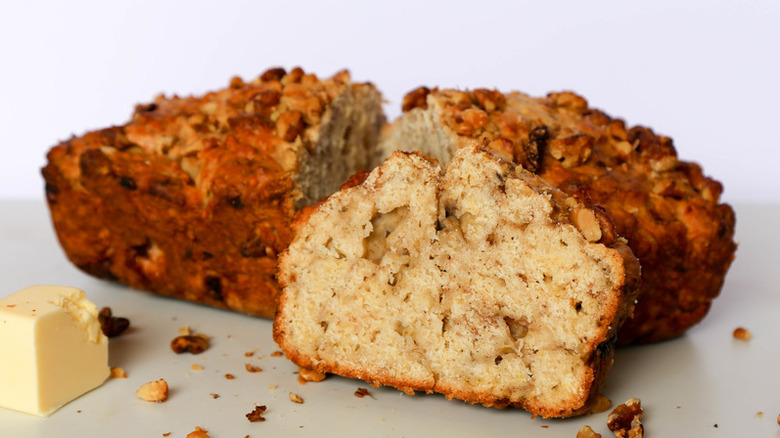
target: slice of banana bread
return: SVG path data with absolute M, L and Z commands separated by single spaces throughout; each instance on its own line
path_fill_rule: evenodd
M 235 77 L 227 88 L 198 97 L 160 97 L 151 103 L 137 107 L 130 123 L 85 134 L 56 146 L 48 153 L 48 164 L 43 170 L 49 207 L 58 238 L 69 259 L 78 267 L 95 276 L 116 280 L 134 288 L 271 318 L 279 288 L 274 276 L 278 254 L 291 240 L 290 222 L 297 209 L 333 192 L 352 173 L 375 166 L 375 146 L 383 118 L 380 95 L 371 84 L 352 84 L 347 71 L 322 80 L 297 68 L 289 72 L 273 68 L 249 83 Z
M 543 417 L 562 417 L 585 413 L 612 363 L 612 349 L 618 328 L 633 308 L 639 277 L 638 262 L 622 239 L 616 237 L 604 213 L 568 196 L 512 163 L 480 148 L 461 148 L 442 174 L 437 162 L 421 154 L 397 152 L 366 177 L 300 214 L 292 243 L 279 259 L 279 280 L 283 286 L 274 326 L 274 337 L 288 357 L 302 367 L 365 380 L 375 385 L 390 385 L 407 392 L 427 391 L 489 406 L 518 406 Z
M 584 98 L 570 92 L 552 93 L 542 98 L 533 98 L 519 92 L 505 93 L 482 89 L 466 91 L 419 88 L 406 95 L 403 105 L 404 115 L 384 131 L 381 148 L 386 156 L 395 149 L 420 150 L 446 163 L 458 148 L 479 144 L 512 155 L 515 161 L 566 193 L 604 207 L 620 235 L 624 237 L 642 264 L 642 286 L 634 317 L 620 331 L 618 344 L 653 342 L 678 336 L 705 316 L 720 289 L 735 252 L 734 234 L 735 216 L 730 206 L 720 203 L 721 183 L 704 176 L 698 164 L 678 160 L 672 140 L 642 127 L 627 128 L 622 120 L 612 118 L 589 106 Z

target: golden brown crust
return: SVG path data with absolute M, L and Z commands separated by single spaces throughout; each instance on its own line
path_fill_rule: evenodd
M 660 341 L 677 336 L 702 319 L 719 291 L 736 249 L 733 239 L 735 216 L 730 206 L 718 202 L 723 187 L 715 180 L 705 177 L 697 164 L 679 161 L 670 138 L 658 135 L 643 127 L 627 128 L 622 120 L 612 118 L 600 111 L 589 107 L 585 99 L 571 92 L 552 93 L 543 98 L 532 98 L 517 92 L 502 94 L 492 90 L 460 91 L 417 89 L 405 101 L 405 111 L 412 112 L 436 106 L 451 135 L 456 137 L 456 147 L 477 142 L 509 154 L 525 168 L 538 174 L 547 182 L 588 203 L 603 206 L 606 214 L 596 216 L 600 223 L 613 222 L 616 233 L 626 238 L 642 265 L 642 288 L 634 318 L 626 322 L 617 341 L 622 344 Z
M 279 288 L 274 276 L 278 253 L 289 244 L 292 234 L 290 226 L 296 202 L 302 195 L 294 179 L 300 165 L 299 156 L 317 144 L 320 123 L 334 100 L 352 86 L 345 71 L 323 81 L 297 67 L 290 72 L 273 68 L 249 83 L 234 77 L 229 87 L 200 97 L 157 97 L 153 103 L 137 106 L 131 121 L 125 125 L 92 132 L 57 145 L 48 153 L 48 164 L 42 171 L 46 184 L 47 198 L 57 235 L 69 259 L 82 270 L 98 277 L 119 281 L 132 287 L 223 308 L 271 318 Z

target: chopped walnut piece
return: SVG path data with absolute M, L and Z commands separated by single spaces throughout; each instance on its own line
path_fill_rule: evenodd
M 188 434 L 186 438 L 210 438 L 210 437 L 207 430 L 203 429 L 200 427 L 196 426 L 194 431 Z
M 124 370 L 120 367 L 114 367 L 110 368 L 110 377 L 113 378 L 127 378 L 127 376 Z
M 170 436 L 171 434 L 171 432 L 166 432 L 168 433 L 163 433 L 162 436 L 165 437 Z
M 158 379 L 160 380 L 145 383 L 135 392 L 136 396 L 146 401 L 159 403 L 167 400 L 169 392 L 168 383 L 163 379 Z
M 129 327 L 130 323 L 127 318 L 112 316 L 112 310 L 108 307 L 104 307 L 99 311 L 98 318 L 103 334 L 109 338 L 119 336 Z
M 355 397 L 362 398 L 366 396 L 373 398 L 372 394 L 365 388 L 361 387 L 360 387 L 353 393 Z
M 252 365 L 248 363 L 246 363 L 245 366 L 246 370 L 251 373 L 255 373 L 264 371 L 260 367 Z
M 619 405 L 609 414 L 607 424 L 608 428 L 614 433 L 617 438 L 643 438 L 643 426 L 641 422 L 643 411 L 640 400 L 632 397 L 623 404 Z
M 749 341 L 752 337 L 752 333 L 748 330 L 742 327 L 739 327 L 734 330 L 733 335 L 734 338 L 743 341 Z
M 202 366 L 198 364 L 192 364 L 191 366 L 192 370 L 199 371 L 203 370 L 204 369 L 203 366 Z
M 224 375 L 225 378 L 229 380 L 231 380 L 235 379 L 235 376 L 232 374 L 228 373 Z
M 249 351 L 244 353 L 244 356 L 247 357 L 252 357 L 255 353 L 257 350 L 256 348 L 255 350 Z
M 270 356 L 275 357 L 279 357 L 283 355 L 283 352 L 278 350 L 271 353 Z
M 590 413 L 599 413 L 603 412 L 607 410 L 611 407 L 612 403 L 608 398 L 601 394 L 599 394 L 590 409 Z
M 267 420 L 262 416 L 267 408 L 264 404 L 260 406 L 256 406 L 252 412 L 246 414 L 247 419 L 251 422 L 261 422 Z
M 210 393 L 210 396 L 214 399 L 216 399 L 220 397 L 220 395 L 216 393 Z
M 290 392 L 289 394 L 290 400 L 294 402 L 294 403 L 298 403 L 300 404 L 304 403 L 304 401 L 301 396 L 298 395 L 294 393 Z
M 595 432 L 589 425 L 584 425 L 578 432 L 576 436 L 576 438 L 600 438 L 603 436 L 600 434 Z
M 323 380 L 327 377 L 325 373 L 321 373 L 312 369 L 306 368 L 300 368 L 298 373 L 302 380 L 307 381 L 318 382 Z
M 585 208 L 579 209 L 574 217 L 576 225 L 586 239 L 590 242 L 596 242 L 600 240 L 602 236 L 601 228 L 595 213 L 591 209 Z
M 200 334 L 195 334 L 193 335 L 181 335 L 175 338 L 171 342 L 171 348 L 175 353 L 180 354 L 186 352 L 194 354 L 199 354 L 206 350 L 209 346 L 209 340 L 207 336 Z

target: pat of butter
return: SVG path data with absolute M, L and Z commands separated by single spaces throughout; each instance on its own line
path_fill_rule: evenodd
M 108 356 L 108 340 L 101 330 L 96 306 L 86 299 L 85 293 L 77 288 L 53 286 L 31 286 L 0 300 L 0 406 L 36 415 L 47 416 L 72 400 L 102 384 L 109 375 Z

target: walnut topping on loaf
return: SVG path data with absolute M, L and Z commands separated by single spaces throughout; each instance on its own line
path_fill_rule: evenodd
M 658 135 L 643 127 L 627 127 L 625 123 L 589 106 L 585 99 L 571 92 L 553 93 L 541 98 L 533 98 L 519 92 L 505 93 L 481 89 L 469 91 L 420 88 L 409 93 L 403 104 L 404 115 L 383 132 L 381 148 L 385 157 L 397 149 L 422 151 L 446 163 L 459 148 L 480 145 L 511 156 L 514 161 L 570 195 L 604 207 L 602 214 L 595 210 L 599 222 L 613 222 L 617 233 L 625 237 L 642 265 L 642 286 L 634 318 L 624 325 L 617 341 L 622 344 L 659 341 L 679 335 L 703 318 L 720 289 L 736 248 L 733 240 L 735 216 L 730 206 L 719 203 L 722 184 L 705 176 L 698 164 L 680 161 L 670 138 Z M 592 217 L 582 217 L 591 223 Z
M 336 190 L 350 174 L 376 165 L 375 143 L 382 123 L 381 96 L 371 84 L 352 84 L 346 71 L 324 80 L 297 67 L 289 72 L 275 68 L 248 82 L 235 77 L 226 88 L 195 97 L 158 97 L 151 103 L 138 105 L 128 124 L 88 133 L 64 142 L 50 150 L 44 172 L 47 198 L 59 240 L 70 260 L 81 269 L 96 276 L 116 280 L 136 288 L 262 316 L 273 316 L 278 286 L 274 278 L 277 256 L 291 239 L 290 221 L 296 210 Z
M 581 212 L 589 206 L 564 194 L 507 160 L 479 148 L 461 148 L 441 175 L 438 163 L 418 153 L 396 153 L 361 182 L 342 190 L 300 216 L 295 238 L 280 260 L 279 278 L 284 287 L 274 325 L 275 340 L 298 366 L 365 380 L 373 385 L 390 385 L 407 392 L 427 391 L 489 406 L 517 406 L 546 417 L 571 416 L 587 412 L 612 361 L 612 348 L 618 328 L 633 307 L 638 281 L 638 262 L 620 237 L 607 244 L 598 242 L 613 233 L 594 220 Z

